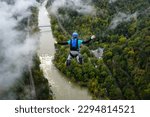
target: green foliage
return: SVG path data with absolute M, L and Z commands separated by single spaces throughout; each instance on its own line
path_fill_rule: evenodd
M 52 94 L 51 96 L 52 90 L 51 92 L 50 87 L 47 79 L 43 76 L 43 71 L 40 69 L 39 64 L 40 66 L 40 61 L 38 56 L 36 54 L 33 58 L 34 63 L 32 67 L 32 73 L 34 80 L 36 92 L 36 95 L 37 99 L 41 100 L 48 99 L 52 99 Z
M 149 8 L 150 4 L 149 0 L 119 0 L 115 2 L 110 4 L 107 0 L 92 0 L 93 3 L 96 9 L 96 13 L 94 16 L 81 14 L 67 8 L 63 8 L 59 9 L 59 16 L 55 17 L 51 15 L 52 21 L 51 19 L 53 33 L 58 41 L 65 41 L 69 39 L 72 32 L 76 30 L 79 34 L 81 38 L 88 38 L 92 34 L 96 34 L 97 40 L 81 48 L 81 52 L 83 56 L 84 60 L 84 65 L 79 65 L 74 59 L 72 62 L 70 67 L 68 69 L 65 65 L 66 58 L 69 51 L 69 47 L 62 47 L 58 46 L 58 50 L 56 51 L 55 58 L 54 62 L 57 68 L 61 70 L 62 72 L 75 81 L 83 85 L 88 87 L 90 92 L 92 93 L 94 99 L 150 99 L 150 78 L 149 80 L 150 74 L 149 70 L 150 68 L 150 31 Z M 138 11 L 138 15 L 136 19 L 132 19 L 128 22 L 123 22 L 118 25 L 115 29 L 109 30 L 110 23 L 115 15 L 118 11 L 123 13 L 132 14 Z M 98 46 L 105 47 L 104 52 L 103 59 L 98 59 L 93 57 L 89 50 L 97 48 Z M 58 22 L 58 18 L 62 24 L 64 28 L 68 33 L 67 34 L 63 32 Z
M 31 67 L 29 67 L 29 64 L 27 63 L 22 72 L 22 76 L 17 79 L 12 87 L 11 87 L 6 91 L 1 93 L 3 94 L 0 95 L 0 99 L 9 99 L 26 100 L 33 99 L 33 97 L 31 95 L 31 82 L 30 80 L 31 74 L 32 74 L 34 82 L 36 95 L 36 99 L 40 99 L 42 100 L 49 99 L 53 99 L 52 91 L 51 90 L 48 81 L 44 76 L 43 73 L 40 68 L 40 62 L 39 57 L 35 54 L 33 57 L 33 66 Z M 31 15 L 29 24 L 31 31 L 30 33 L 34 33 L 38 31 L 38 8 L 36 7 L 31 7 L 32 15 Z M 27 17 L 20 22 L 20 25 L 22 25 L 16 28 L 19 30 L 24 30 L 23 28 L 27 27 Z M 31 68 L 31 73 L 30 75 L 30 70 Z M 0 59 L 2 59 L 1 57 Z
M 31 30 L 32 28 L 32 33 L 38 32 L 39 31 L 38 24 L 38 8 L 36 7 L 31 7 L 32 16 L 31 14 L 30 19 L 31 19 L 29 23 Z

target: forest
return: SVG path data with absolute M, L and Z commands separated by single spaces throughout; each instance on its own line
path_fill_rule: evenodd
M 25 67 L 24 67 L 22 75 L 18 78 L 12 86 L 0 94 L 0 99 L 9 100 L 15 99 L 20 100 L 31 100 L 35 99 L 40 100 L 44 100 L 53 99 L 53 95 L 49 85 L 48 80 L 44 77 L 43 72 L 40 67 L 40 63 L 41 64 L 38 56 L 36 52 L 35 51 L 33 58 L 31 55 L 32 61 L 32 66 L 28 66 L 30 65 L 28 64 L 27 62 Z M 25 40 L 26 35 L 33 35 L 38 33 L 39 32 L 38 23 L 38 7 L 34 6 L 29 9 L 32 14 L 31 13 L 30 17 L 25 18 L 20 21 L 18 27 L 17 25 L 16 30 L 26 31 L 26 28 L 30 28 L 29 33 L 28 31 L 25 35 L 21 35 L 24 37 Z M 14 4 L 14 2 L 9 0 L 7 1 L 5 1 L 9 4 Z M 33 96 L 32 92 L 33 94 L 33 86 L 35 89 L 35 93 Z M 33 78 L 33 82 L 32 84 L 31 77 Z M 17 18 L 17 16 L 14 16 L 14 18 Z M 20 37 L 20 41 L 22 38 L 23 37 Z
M 67 7 L 62 7 L 58 9 L 58 15 L 50 14 L 53 34 L 58 42 L 70 40 L 72 32 L 77 31 L 79 34 L 80 38 L 87 39 L 93 34 L 96 34 L 96 39 L 86 45 L 82 46 L 81 50 L 84 60 L 83 65 L 78 64 L 74 58 L 71 62 L 71 66 L 67 67 L 66 68 L 65 63 L 69 50 L 69 46 L 64 46 L 56 45 L 56 52 L 54 62 L 55 66 L 70 79 L 84 87 L 88 87 L 89 91 L 92 95 L 94 99 L 104 99 L 121 100 L 119 99 L 128 100 L 145 100 L 150 99 L 150 34 L 150 0 L 116 0 L 114 3 L 109 0 L 92 0 L 92 5 L 95 9 L 95 14 L 85 14 L 78 12 L 74 9 Z M 96 49 L 99 47 L 104 48 L 103 58 L 97 58 L 92 54 L 90 50 Z M 49 0 L 47 7 L 51 7 L 53 0 Z

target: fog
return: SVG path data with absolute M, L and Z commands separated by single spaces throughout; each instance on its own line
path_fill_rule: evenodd
M 29 7 L 33 6 L 36 4 L 35 0 L 15 0 L 13 3 L 12 0 L 3 1 L 1 0 L 0 3 L 0 36 L 1 34 L 0 39 L 0 92 L 7 89 L 8 88 L 13 85 L 13 84 L 16 80 L 16 79 L 20 78 L 25 67 L 29 62 L 31 63 L 30 59 L 36 49 L 36 42 L 34 38 L 35 37 L 26 37 L 27 32 L 22 30 L 22 31 L 17 29 L 16 27 L 20 26 L 20 21 L 27 17 L 31 15 L 31 13 Z
M 53 14 L 57 14 L 59 8 L 64 7 L 65 7 L 75 10 L 79 13 L 86 14 L 91 14 L 95 13 L 95 9 L 94 8 L 91 4 L 91 0 L 54 0 L 54 1 L 51 6 L 50 8 L 50 12 Z
M 132 14 L 126 14 L 124 13 L 120 12 L 116 14 L 112 20 L 109 27 L 111 29 L 115 29 L 120 23 L 125 22 L 131 21 L 133 19 L 137 19 L 137 17 L 138 13 L 136 12 Z

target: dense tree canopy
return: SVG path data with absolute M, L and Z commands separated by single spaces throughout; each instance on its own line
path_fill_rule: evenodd
M 51 15 L 52 21 L 51 19 L 53 33 L 58 41 L 64 41 L 69 39 L 72 32 L 77 31 L 82 39 L 86 39 L 92 34 L 96 34 L 97 37 L 96 41 L 91 42 L 90 44 L 82 47 L 81 52 L 84 58 L 84 64 L 80 65 L 74 60 L 69 68 L 66 68 L 65 63 L 67 55 L 69 51 L 69 47 L 63 46 L 57 46 L 57 49 L 54 62 L 58 69 L 62 71 L 68 77 L 82 85 L 87 86 L 92 94 L 94 99 L 150 99 L 150 49 L 150 10 L 149 8 L 150 4 L 150 0 L 119 0 L 110 4 L 108 0 L 92 0 L 94 5 L 96 9 L 96 15 L 87 15 L 81 14 L 74 10 L 64 7 L 59 9 L 59 15 L 55 16 Z M 95 57 L 91 54 L 90 49 L 96 49 L 97 47 L 101 47 L 105 48 L 103 58 L 99 59 Z M 113 23 L 118 20 L 119 20 L 118 24 L 114 28 L 110 28 L 111 23 Z

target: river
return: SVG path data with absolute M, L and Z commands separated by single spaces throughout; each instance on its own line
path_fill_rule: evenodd
M 78 85 L 72 82 L 62 74 L 59 71 L 54 65 L 52 61 L 54 56 L 55 52 L 54 42 L 55 40 L 52 34 L 50 20 L 48 13 L 45 7 L 47 0 L 39 7 L 39 19 L 38 17 L 39 22 L 40 32 L 40 36 L 39 45 L 38 54 L 40 58 L 41 63 L 40 67 L 41 67 L 44 73 L 44 75 L 48 80 L 51 86 L 51 88 L 54 94 L 54 99 L 57 100 L 88 100 L 92 99 L 91 95 L 89 94 L 87 89 L 86 88 L 82 88 Z M 44 26 L 49 26 L 47 27 L 42 27 Z

